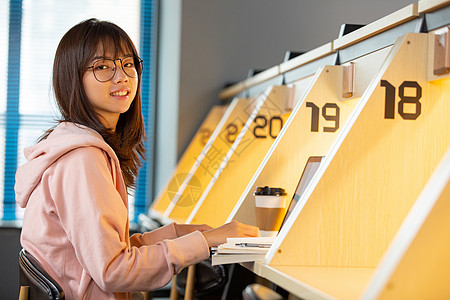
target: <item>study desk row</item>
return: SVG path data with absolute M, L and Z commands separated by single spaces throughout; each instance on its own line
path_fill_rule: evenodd
M 450 297 L 450 288 L 446 281 L 450 276 L 450 120 L 450 95 L 448 25 L 450 21 L 450 1 L 433 1 L 427 0 L 385 18 L 333 42 L 343 49 L 354 47 L 393 31 L 420 16 L 418 6 L 424 13 L 444 16 L 445 24 L 424 32 L 400 32 L 394 41 L 339 64 L 317 64 L 325 55 L 296 66 L 304 70 L 310 63 L 317 67 L 313 74 L 293 79 L 288 83 L 270 86 L 250 97 L 235 97 L 229 104 L 213 108 L 180 160 L 171 180 L 155 200 L 149 213 L 161 220 L 191 223 L 207 223 L 214 227 L 233 220 L 255 225 L 254 198 L 253 193 L 258 186 L 275 186 L 285 188 L 288 198 L 292 197 L 308 158 L 312 156 L 324 156 L 322 163 L 303 193 L 262 263 L 244 264 L 249 269 L 301 298 L 310 299 L 442 299 Z M 396 17 L 406 12 L 414 14 L 400 22 Z M 384 21 L 387 29 L 380 30 Z M 294 67 L 285 72 L 295 72 Z

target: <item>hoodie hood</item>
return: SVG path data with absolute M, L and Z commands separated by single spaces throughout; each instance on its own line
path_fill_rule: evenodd
M 112 148 L 107 144 L 99 133 L 94 130 L 82 125 L 68 122 L 63 122 L 58 125 L 46 139 L 33 146 L 24 149 L 24 154 L 27 160 L 27 162 L 18 168 L 15 178 L 15 189 L 16 201 L 22 208 L 26 207 L 30 196 L 40 181 L 44 172 L 51 165 L 62 156 L 68 152 L 77 148 L 84 147 L 97 147 L 107 152 L 109 156 L 113 158 L 116 163 L 116 168 L 120 169 L 119 162 Z

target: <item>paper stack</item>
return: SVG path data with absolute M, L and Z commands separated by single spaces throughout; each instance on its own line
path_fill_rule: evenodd
M 213 253 L 212 258 L 212 265 L 236 263 L 246 262 L 263 261 L 266 254 L 270 248 L 275 238 L 276 237 L 257 237 L 253 238 L 228 238 L 226 243 L 219 245 L 216 249 L 212 249 Z

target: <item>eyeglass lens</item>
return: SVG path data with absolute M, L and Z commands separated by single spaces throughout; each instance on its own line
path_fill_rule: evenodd
M 111 59 L 102 59 L 94 62 L 93 68 L 94 74 L 97 80 L 102 82 L 110 80 L 115 75 L 116 69 L 118 63 Z M 127 76 L 135 78 L 139 76 L 141 70 L 140 61 L 138 58 L 130 57 L 126 57 L 121 60 L 122 68 Z

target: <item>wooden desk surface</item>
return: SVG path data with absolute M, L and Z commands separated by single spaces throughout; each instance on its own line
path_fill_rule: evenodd
M 376 268 L 355 268 L 333 267 L 303 266 L 273 266 L 261 264 L 258 268 L 261 276 L 273 282 L 297 296 L 301 298 L 310 299 L 358 299 L 369 281 L 375 269 Z

